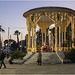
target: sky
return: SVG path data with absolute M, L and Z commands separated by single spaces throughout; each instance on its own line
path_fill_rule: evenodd
M 23 17 L 23 13 L 31 9 L 37 8 L 40 7 L 46 7 L 50 6 L 48 7 L 52 6 L 55 7 L 53 6 L 60 7 L 64 7 L 69 8 L 75 10 L 75 0 L 56 0 L 58 1 L 52 0 L 45 0 L 47 1 L 43 0 L 30 0 L 26 1 L 26 0 L 25 1 L 21 0 L 23 1 L 19 0 L 15 0 L 17 1 L 13 0 L 8 1 L 10 0 L 4 0 L 2 1 L 0 0 L 0 20 L 0 24 L 5 31 L 5 33 L 1 33 L 2 37 L 2 41 L 5 41 L 3 40 L 8 39 L 8 26 L 10 28 L 9 31 L 10 31 L 9 34 L 11 35 L 11 39 L 12 39 L 16 40 L 16 36 L 14 35 L 14 31 L 17 30 L 19 30 L 22 34 L 22 39 L 25 39 L 25 36 L 27 33 L 26 19 Z M 21 40 L 21 35 L 19 37 Z

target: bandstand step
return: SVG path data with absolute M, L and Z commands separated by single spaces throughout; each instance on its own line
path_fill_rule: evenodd
M 28 61 L 35 53 L 31 53 L 33 52 L 29 53 L 23 58 L 24 62 Z
M 61 62 L 59 58 L 58 57 L 55 52 L 50 52 L 52 53 L 47 52 L 46 53 L 42 53 L 42 64 L 60 64 Z M 26 64 L 37 64 L 37 59 L 38 53 L 35 54 L 29 59 L 25 62 L 23 63 Z M 60 53 L 61 58 L 62 56 L 62 54 Z

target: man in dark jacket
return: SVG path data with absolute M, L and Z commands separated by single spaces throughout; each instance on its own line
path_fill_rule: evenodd
M 5 55 L 2 49 L 0 53 L 0 59 L 1 63 L 0 70 L 2 66 L 3 63 L 5 69 L 6 67 L 6 66 L 4 62 Z

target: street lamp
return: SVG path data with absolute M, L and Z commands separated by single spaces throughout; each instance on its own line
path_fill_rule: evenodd
M 5 30 L 1 28 L 1 24 L 0 26 L 0 51 L 1 49 L 2 44 L 1 39 L 1 32 L 5 32 Z
M 22 52 L 22 28 L 20 28 L 21 32 L 20 31 L 21 35 L 21 48 L 20 46 Z

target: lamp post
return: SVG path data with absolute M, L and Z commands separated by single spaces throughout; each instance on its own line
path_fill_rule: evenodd
M 9 50 L 9 30 L 10 28 L 8 26 L 8 52 Z
M 1 37 L 1 32 L 5 32 L 5 30 L 1 28 L 1 24 L 0 26 L 0 51 L 1 49 L 2 44 Z
M 22 28 L 19 30 L 21 30 L 20 34 L 21 32 L 21 48 L 20 46 L 22 52 Z

